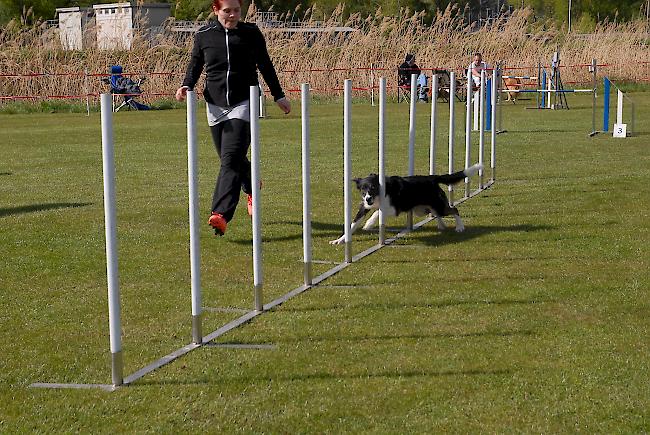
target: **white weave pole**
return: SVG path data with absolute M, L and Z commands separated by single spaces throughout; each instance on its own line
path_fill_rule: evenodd
M 351 142 L 351 107 L 352 81 L 347 78 L 344 83 L 344 229 L 345 251 L 345 263 L 352 263 L 352 251 L 351 224 L 352 220 L 351 215 L 351 152 L 350 148 Z
M 201 318 L 202 314 L 201 293 L 200 259 L 199 215 L 198 186 L 198 158 L 197 135 L 196 119 L 197 97 L 195 91 L 187 91 L 187 130 L 188 158 L 189 220 L 191 287 L 192 327 L 192 337 L 195 344 L 202 344 L 202 323 Z
M 409 137 L 408 160 L 408 176 L 414 176 L 415 154 L 415 125 L 416 113 L 417 91 L 417 74 L 411 74 L 411 82 L 410 93 L 411 97 L 410 101 L 409 120 Z M 413 214 L 411 210 L 407 214 L 407 222 L 406 227 L 409 231 L 413 229 Z
M 466 115 L 465 138 L 465 168 L 469 168 L 471 165 L 471 142 L 472 120 L 472 86 L 473 82 L 471 69 L 468 69 L 467 74 L 467 84 Z M 465 196 L 466 198 L 470 196 L 470 181 L 469 177 L 465 177 Z
M 454 111 L 456 86 L 455 72 L 450 72 L 449 102 L 449 138 L 448 165 L 449 173 L 453 173 L 454 165 L 453 159 L 454 155 L 455 115 Z M 449 197 L 449 203 L 452 207 L 454 203 L 453 196 L 453 185 L 448 185 Z
M 302 142 L 302 179 L 303 201 L 303 240 L 304 284 L 307 286 L 312 285 L 313 280 L 312 267 L 312 236 L 311 213 L 310 168 L 310 91 L 309 84 L 303 83 L 301 86 L 301 108 Z
M 106 250 L 109 320 L 109 330 L 112 372 L 112 382 L 115 387 L 123 384 L 123 366 L 121 332 L 121 317 L 118 260 L 118 251 L 116 209 L 115 176 L 112 115 L 112 94 L 101 94 L 101 117 L 104 202 Z
M 257 311 L 263 311 L 263 307 L 262 288 L 263 284 L 262 263 L 261 215 L 260 198 L 260 184 L 259 125 L 259 117 L 254 115 L 259 114 L 259 90 L 258 86 L 250 86 L 249 100 L 250 102 L 250 121 L 251 143 L 251 169 L 252 203 L 253 262 L 254 284 L 254 309 Z
M 474 121 L 473 130 L 478 132 L 479 128 L 480 102 L 479 95 L 480 89 L 475 92 L 473 92 L 473 96 L 472 98 L 474 106 L 473 108 L 474 114 Z
M 548 79 L 546 83 L 546 91 L 547 89 L 546 96 L 547 94 L 546 100 L 547 100 L 546 104 L 546 108 L 549 109 L 553 109 L 553 107 L 551 107 L 551 94 L 554 92 L 550 92 L 553 90 L 553 76 L 549 74 Z
M 480 93 L 479 126 L 479 159 L 478 163 L 481 165 L 481 169 L 479 169 L 479 189 L 483 189 L 484 185 L 484 172 L 482 168 L 484 160 L 485 124 L 485 108 L 486 86 L 486 75 L 485 70 L 481 71 Z
M 492 72 L 492 80 L 491 87 L 492 85 L 491 102 L 491 158 L 491 182 L 495 181 L 496 150 L 497 122 L 497 100 L 500 77 L 499 79 L 500 72 L 495 68 Z
M 430 138 L 429 161 L 429 174 L 434 176 L 435 172 L 436 141 L 437 108 L 438 88 L 438 75 L 434 72 L 432 76 L 431 107 L 430 130 Z
M 378 146 L 379 198 L 380 205 L 379 210 L 379 244 L 381 245 L 385 244 L 385 217 L 382 209 L 384 209 L 386 188 L 385 181 L 385 117 L 386 95 L 386 78 L 381 77 L 379 81 L 379 121 Z
M 616 123 L 618 124 L 622 124 L 623 122 L 623 103 L 624 105 L 623 97 L 623 93 L 619 88 L 617 91 L 617 119 Z

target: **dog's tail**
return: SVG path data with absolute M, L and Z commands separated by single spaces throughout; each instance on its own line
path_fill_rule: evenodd
M 476 164 L 472 166 L 461 171 L 456 172 L 451 174 L 437 175 L 435 176 L 437 182 L 448 185 L 455 184 L 460 182 L 466 178 L 474 175 L 478 173 L 482 169 L 484 165 Z

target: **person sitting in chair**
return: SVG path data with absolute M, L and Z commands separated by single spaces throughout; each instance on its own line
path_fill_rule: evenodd
M 421 73 L 421 69 L 415 64 L 415 55 L 411 54 L 406 54 L 405 60 L 398 68 L 398 101 L 400 100 L 399 95 L 401 93 L 405 95 L 410 95 L 410 91 L 411 75 L 414 74 L 418 77 Z
M 428 77 L 424 73 L 420 73 L 417 79 L 417 89 L 418 101 L 421 101 L 427 103 L 429 99 L 428 96 L 430 90 L 428 84 Z

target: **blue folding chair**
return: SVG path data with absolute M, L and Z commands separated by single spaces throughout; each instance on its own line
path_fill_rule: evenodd
M 115 96 L 122 96 L 123 100 L 121 104 L 114 108 L 114 112 L 118 112 L 122 108 L 127 106 L 135 110 L 150 110 L 150 107 L 135 100 L 135 97 L 139 96 L 143 93 L 140 87 L 145 80 L 145 78 L 141 78 L 136 82 L 129 78 L 123 76 L 123 68 L 119 65 L 114 65 L 110 67 L 110 77 L 102 79 L 102 81 L 110 86 L 111 93 Z

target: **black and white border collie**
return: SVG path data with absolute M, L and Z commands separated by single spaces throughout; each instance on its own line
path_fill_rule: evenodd
M 368 230 L 376 224 L 379 218 L 379 207 L 386 217 L 399 215 L 400 213 L 413 211 L 415 215 L 433 214 L 436 218 L 439 230 L 447 229 L 441 217 L 452 215 L 456 222 L 455 232 L 462 232 L 465 228 L 457 209 L 450 206 L 447 196 L 439 184 L 449 185 L 458 183 L 478 173 L 483 167 L 477 164 L 466 169 L 450 174 L 438 175 L 401 177 L 397 176 L 386 177 L 385 205 L 380 204 L 379 191 L 379 176 L 371 173 L 368 177 L 353 179 L 362 196 L 358 212 L 353 221 L 351 228 L 352 234 L 361 226 L 363 217 L 371 210 L 376 210 L 363 226 L 363 230 Z M 330 241 L 330 244 L 344 244 L 345 234 L 337 239 Z

